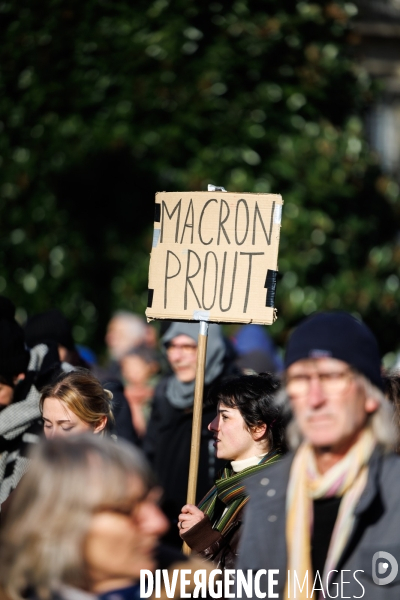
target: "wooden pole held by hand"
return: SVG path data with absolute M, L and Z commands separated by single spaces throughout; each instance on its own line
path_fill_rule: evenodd
M 196 496 L 199 460 L 202 419 L 203 397 L 205 373 L 206 356 L 208 336 L 208 323 L 204 321 L 200 321 L 200 326 L 198 338 L 196 373 L 194 397 L 191 444 L 187 499 L 187 504 L 196 504 Z M 189 555 L 191 550 L 184 541 L 182 550 L 185 555 Z

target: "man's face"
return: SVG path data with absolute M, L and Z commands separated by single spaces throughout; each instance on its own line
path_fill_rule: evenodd
M 140 344 L 143 340 L 138 333 L 133 332 L 131 323 L 123 317 L 116 316 L 111 319 L 107 327 L 105 339 L 110 357 L 114 360 L 119 361 L 126 352 Z
M 137 355 L 127 355 L 121 359 L 121 370 L 124 383 L 124 393 L 129 403 L 136 404 L 143 404 L 150 400 L 154 392 L 154 386 L 151 382 L 151 378 L 157 370 L 157 363 L 147 363 L 144 359 Z
M 171 366 L 178 380 L 182 382 L 190 382 L 194 380 L 196 375 L 197 345 L 193 339 L 186 335 L 182 334 L 173 338 L 167 346 L 167 356 Z
M 296 420 L 303 436 L 315 448 L 327 448 L 338 451 L 345 450 L 353 444 L 366 423 L 368 415 L 378 409 L 378 401 L 367 396 L 363 386 L 358 377 L 347 363 L 336 359 L 325 358 L 299 360 L 291 365 L 287 370 L 287 382 L 286 386 Z

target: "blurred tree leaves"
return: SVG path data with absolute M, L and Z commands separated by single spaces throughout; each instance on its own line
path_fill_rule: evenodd
M 384 176 L 364 140 L 363 113 L 374 96 L 368 75 L 352 60 L 348 34 L 356 8 L 352 3 L 282 0 L 229 2 L 86 0 L 22 0 L 1 3 L 2 39 L 0 50 L 0 207 L 1 211 L 0 290 L 18 303 L 20 317 L 57 305 L 74 321 L 76 340 L 99 347 L 110 310 L 121 307 L 143 312 L 146 305 L 148 256 L 151 246 L 154 193 L 159 190 L 198 190 L 213 182 L 229 190 L 282 193 L 285 201 L 279 266 L 281 273 L 276 302 L 280 318 L 269 330 L 282 345 L 291 326 L 315 310 L 344 308 L 360 315 L 375 329 L 384 352 L 397 347 L 400 249 L 398 241 L 399 212 L 398 185 Z

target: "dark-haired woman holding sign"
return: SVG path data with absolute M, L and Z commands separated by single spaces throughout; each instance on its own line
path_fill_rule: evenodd
M 211 389 L 210 394 L 211 401 L 217 408 L 217 416 L 209 425 L 209 430 L 213 433 L 216 457 L 230 461 L 217 479 L 214 486 L 206 495 L 197 507 L 189 504 L 183 506 L 178 525 L 180 536 L 192 550 L 211 560 L 221 568 L 233 568 L 236 557 L 244 508 L 249 499 L 245 489 L 246 478 L 265 469 L 279 459 L 285 448 L 284 435 L 284 421 L 280 407 L 274 401 L 274 395 L 279 386 L 279 381 L 270 375 L 264 374 L 232 378 Z

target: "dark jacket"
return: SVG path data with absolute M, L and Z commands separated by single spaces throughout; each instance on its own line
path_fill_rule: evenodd
M 356 519 L 352 533 L 336 567 L 337 572 L 331 582 L 340 584 L 329 589 L 333 598 L 339 589 L 338 597 L 362 597 L 366 600 L 398 600 L 400 596 L 400 572 L 396 574 L 394 581 L 386 585 L 379 585 L 373 582 L 373 577 L 384 578 L 377 572 L 376 553 L 382 551 L 391 554 L 400 566 L 400 456 L 393 454 L 384 454 L 377 448 L 370 459 L 368 481 L 366 487 L 355 509 Z M 287 570 L 286 525 L 286 494 L 293 454 L 289 454 L 279 462 L 270 467 L 268 476 L 269 482 L 266 486 L 262 475 L 258 474 L 248 479 L 247 488 L 250 498 L 246 510 L 236 568 L 244 570 L 276 569 L 280 572 L 273 577 L 279 582 L 275 590 L 283 600 Z M 262 592 L 267 592 L 268 598 L 267 577 L 261 575 L 260 586 Z M 343 575 L 344 584 L 342 596 L 340 582 L 341 571 L 346 571 Z M 358 570 L 356 576 L 359 582 L 352 575 Z
M 111 429 L 111 434 L 116 436 L 119 439 L 124 439 L 133 444 L 139 447 L 141 442 L 137 433 L 133 426 L 131 413 L 128 402 L 124 394 L 124 389 L 121 381 L 117 379 L 109 379 L 102 383 L 105 388 L 112 392 L 113 396 L 112 407 L 113 405 L 113 413 L 115 421 Z
M 182 409 L 172 406 L 165 394 L 168 377 L 164 377 L 156 387 L 151 414 L 143 444 L 143 449 L 149 460 L 164 491 L 162 508 L 171 522 L 171 528 L 166 538 L 167 542 L 176 546 L 181 546 L 182 542 L 179 536 L 177 528 L 178 517 L 182 507 L 186 504 L 193 414 L 192 408 Z M 215 458 L 212 433 L 207 429 L 208 424 L 215 418 L 215 408 L 206 401 L 209 387 L 204 388 L 200 451 L 200 455 L 197 488 L 196 504 L 202 499 L 209 489 L 213 486 L 218 472 L 226 462 Z M 216 381 L 229 375 L 237 375 L 238 371 L 230 364 Z
M 240 530 L 242 522 L 244 508 L 237 513 L 224 535 L 212 527 L 212 524 L 207 514 L 201 521 L 197 523 L 189 530 L 180 536 L 190 548 L 202 557 L 213 562 L 217 568 L 224 569 L 234 569 L 236 562 L 240 537 Z
M 16 385 L 12 403 L 0 412 L 0 505 L 4 502 L 17 485 L 29 466 L 29 454 L 33 444 L 38 442 L 43 431 L 43 423 L 39 408 L 40 390 L 64 369 L 65 363 L 61 364 L 59 360 L 57 346 L 50 344 L 39 344 L 30 350 L 30 359 L 25 378 Z

